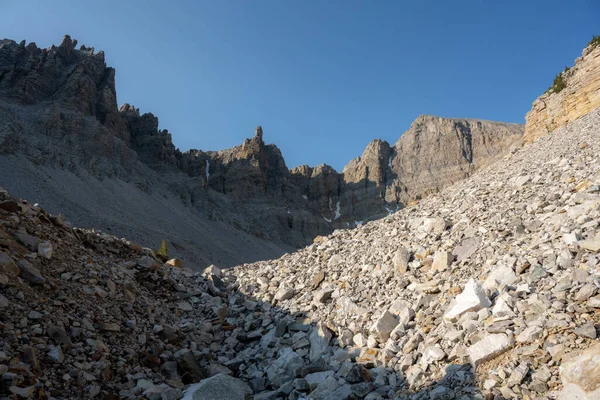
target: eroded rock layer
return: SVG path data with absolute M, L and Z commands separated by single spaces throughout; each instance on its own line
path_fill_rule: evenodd
M 600 107 L 600 45 L 590 45 L 583 50 L 582 56 L 576 59 L 573 67 L 562 73 L 562 79 L 565 87 L 557 93 L 551 89 L 534 101 L 532 109 L 526 116 L 526 120 L 524 140 L 528 142 L 532 142 L 562 126 L 577 119 L 595 109 Z

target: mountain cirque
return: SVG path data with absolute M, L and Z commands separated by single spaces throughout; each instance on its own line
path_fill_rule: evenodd
M 0 168 L 3 172 L 0 183 L 14 194 L 42 204 L 50 210 L 66 212 L 68 218 L 80 226 L 89 226 L 132 238 L 155 248 L 162 239 L 168 239 L 171 251 L 198 268 L 214 263 L 226 267 L 249 261 L 272 258 L 311 242 L 314 237 L 384 216 L 429 193 L 433 193 L 487 165 L 520 146 L 523 129 L 522 125 L 420 116 L 393 146 L 381 140 L 371 141 L 361 157 L 352 160 L 340 174 L 329 166 L 287 168 L 281 152 L 275 145 L 264 143 L 261 127 L 240 146 L 220 151 L 191 150 L 183 153 L 174 147 L 170 132 L 158 129 L 158 118 L 149 113 L 143 114 L 129 103 L 117 108 L 114 69 L 105 66 L 104 53 L 85 46 L 76 49 L 77 42 L 66 35 L 61 45 L 40 50 L 34 43 L 0 41 Z
M 600 109 L 475 173 L 468 178 L 395 213 L 352 230 L 339 230 L 296 253 L 224 271 L 212 266 L 201 273 L 180 267 L 180 260 L 158 261 L 153 251 L 131 242 L 93 231 L 73 228 L 59 216 L 0 192 L 0 395 L 11 398 L 190 399 L 468 399 L 594 399 L 599 388 L 597 327 L 600 323 L 600 174 L 599 143 Z
M 86 47 L 75 51 L 75 42 L 66 37 L 61 46 L 43 50 L 9 41 L 0 43 L 0 169 L 10 191 L 0 190 L 0 398 L 197 400 L 346 399 L 597 399 L 600 391 L 598 331 L 600 316 L 600 109 L 594 110 L 525 147 L 520 147 L 520 125 L 421 116 L 394 146 L 375 140 L 340 173 L 327 166 L 287 168 L 277 146 L 265 144 L 261 127 L 240 146 L 217 152 L 190 151 L 183 154 L 173 147 L 170 133 L 158 129 L 158 119 L 127 104 L 117 110 L 113 70 L 105 67 L 103 55 Z M 79 229 L 36 204 L 12 197 L 13 188 L 55 201 L 48 202 L 122 232 L 140 220 L 130 231 L 154 243 L 167 233 L 187 259 L 161 260 L 150 248 L 91 229 Z M 294 253 L 225 270 L 212 265 L 200 272 L 191 269 L 238 250 L 237 256 L 259 259 L 284 250 L 281 246 L 377 214 L 384 217 L 352 229 L 338 229 Z

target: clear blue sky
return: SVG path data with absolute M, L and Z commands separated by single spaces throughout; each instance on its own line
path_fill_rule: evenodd
M 360 155 L 368 142 L 377 137 L 394 143 L 420 113 L 452 117 L 467 117 L 522 123 L 534 99 L 550 85 L 556 73 L 574 61 L 593 34 L 600 34 L 600 2 L 596 0 L 421 1 L 282 0 L 144 1 L 94 1 L 0 0 L 0 35 L 16 40 L 34 41 L 40 46 L 59 44 L 65 32 L 84 44 L 106 52 L 107 63 L 117 69 L 118 104 L 128 102 L 159 117 L 161 127 L 172 131 L 175 144 L 181 149 L 215 150 L 233 146 L 252 136 L 256 125 L 263 125 L 265 140 L 279 145 L 290 168 L 300 164 L 316 165 L 325 162 L 340 170 L 350 159 Z

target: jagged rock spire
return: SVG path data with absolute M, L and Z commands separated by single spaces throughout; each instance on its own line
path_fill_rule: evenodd
M 262 140 L 263 133 L 262 128 L 260 125 L 256 127 L 255 131 L 255 135 L 254 137 L 258 139 Z

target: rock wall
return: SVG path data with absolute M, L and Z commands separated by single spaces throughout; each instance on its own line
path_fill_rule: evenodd
M 600 107 L 600 46 L 589 46 L 584 49 L 582 56 L 576 59 L 573 67 L 562 74 L 566 87 L 558 93 L 546 92 L 534 101 L 531 111 L 527 112 L 524 138 L 525 142 L 530 143 L 562 126 L 575 120 L 595 109 Z
M 24 157 L 28 162 L 60 171 L 66 170 L 78 176 L 90 175 L 95 179 L 116 179 L 132 183 L 146 195 L 161 199 L 175 197 L 193 213 L 269 242 L 299 247 L 310 243 L 316 236 L 331 233 L 334 229 L 354 227 L 368 220 L 379 218 L 399 209 L 408 201 L 438 190 L 494 160 L 520 142 L 522 126 L 473 120 L 459 120 L 426 116 L 419 117 L 394 146 L 378 139 L 370 142 L 361 156 L 351 161 L 341 173 L 326 164 L 314 167 L 302 166 L 289 170 L 277 145 L 264 143 L 262 127 L 256 127 L 254 135 L 239 146 L 219 151 L 190 150 L 182 153 L 174 146 L 171 133 L 159 127 L 159 119 L 151 113 L 142 113 L 129 103 L 116 107 L 115 70 L 106 66 L 103 54 L 85 46 L 75 49 L 77 42 L 66 35 L 60 46 L 41 50 L 33 43 L 27 44 L 6 40 L 0 41 L 0 154 Z M 94 204 L 88 204 L 87 210 L 77 215 L 89 215 L 90 220 L 73 218 L 74 223 L 103 226 L 95 219 L 107 214 Z M 0 183 L 20 195 L 19 187 L 35 187 L 37 175 L 32 173 L 31 182 L 25 185 L 0 177 Z M 140 229 L 156 229 L 155 218 L 140 222 Z M 74 196 L 65 189 L 62 204 Z M 25 191 L 21 195 L 32 198 L 32 193 Z M 231 258 L 214 255 L 214 260 Z M 135 239 L 136 232 L 127 232 Z M 52 203 L 56 197 L 46 197 Z
M 495 161 L 512 149 L 520 147 L 523 130 L 522 125 L 470 119 L 453 119 L 424 115 L 416 119 L 408 130 L 394 146 L 394 157 L 391 162 L 392 168 L 397 177 L 389 186 L 385 196 L 390 201 L 406 201 L 422 197 L 427 194 L 436 192 L 452 183 L 465 178 L 477 169 Z

